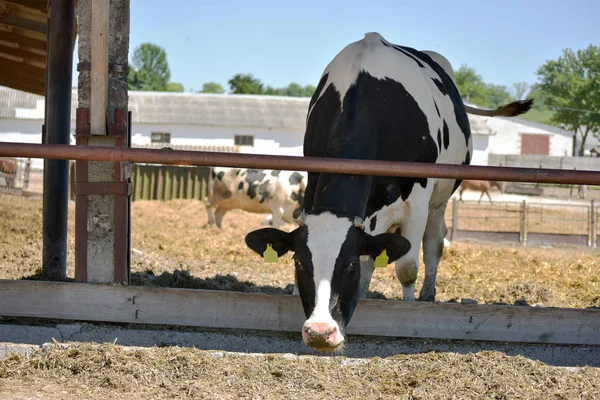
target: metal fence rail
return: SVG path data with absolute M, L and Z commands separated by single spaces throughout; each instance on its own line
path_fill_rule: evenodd
M 10 143 L 0 143 L 0 156 L 13 156 L 52 159 L 66 159 L 96 161 L 149 163 L 179 165 L 214 166 L 269 169 L 332 173 L 384 176 L 400 176 L 414 178 L 470 179 L 495 180 L 518 182 L 561 183 L 571 184 L 600 185 L 600 173 L 595 171 L 502 167 L 387 161 L 310 157 L 227 153 L 215 152 L 198 152 L 163 149 L 158 150 L 150 149 L 104 147 L 77 145 Z

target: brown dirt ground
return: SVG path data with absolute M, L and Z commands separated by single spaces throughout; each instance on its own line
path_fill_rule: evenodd
M 234 211 L 225 216 L 223 229 L 205 226 L 207 219 L 204 206 L 199 201 L 176 200 L 168 202 L 138 201 L 132 203 L 132 284 L 137 285 L 155 285 L 177 287 L 279 293 L 292 293 L 293 267 L 290 254 L 284 255 L 277 264 L 265 264 L 260 257 L 249 250 L 244 243 L 244 235 L 251 230 L 261 227 L 262 215 Z M 518 245 L 454 242 L 446 250 L 438 272 L 437 301 L 455 301 L 465 298 L 475 299 L 481 303 L 512 303 L 524 299 L 530 304 L 561 307 L 600 307 L 600 294 L 599 251 L 582 247 L 524 248 Z M 0 279 L 39 278 L 42 250 L 42 201 L 38 198 L 27 198 L 0 194 Z M 401 298 L 401 287 L 395 276 L 394 267 L 390 266 L 376 270 L 373 276 L 370 297 L 394 299 Z M 74 205 L 70 204 L 68 251 L 68 277 L 74 278 L 73 258 L 74 250 Z M 417 286 L 419 291 L 424 268 L 421 264 Z M 286 225 L 283 229 L 293 229 L 293 225 Z
M 600 369 L 591 367 L 579 368 L 552 367 L 520 356 L 509 356 L 495 351 L 485 351 L 474 354 L 428 353 L 356 360 L 339 357 L 330 357 L 270 355 L 248 356 L 170 347 L 145 349 L 120 347 L 110 344 L 75 344 L 70 346 L 58 345 L 46 352 L 39 351 L 30 358 L 14 355 L 0 362 L 0 396 L 4 399 L 149 399 L 178 398 L 223 399 L 307 399 L 314 398 L 339 399 L 361 398 L 365 400 L 376 399 L 600 399 Z

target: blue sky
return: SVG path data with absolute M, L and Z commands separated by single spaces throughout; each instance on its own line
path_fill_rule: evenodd
M 559 58 L 564 48 L 582 49 L 591 44 L 600 45 L 600 0 L 506 0 L 502 1 L 440 0 L 342 1 L 312 0 L 296 1 L 255 0 L 251 1 L 217 0 L 173 0 L 169 3 L 155 0 L 131 0 L 131 22 L 130 55 L 134 48 L 145 41 L 160 45 L 166 50 L 171 71 L 171 81 L 183 83 L 186 91 L 201 89 L 203 82 L 216 81 L 228 88 L 227 82 L 235 73 L 251 73 L 266 84 L 278 87 L 285 86 L 291 82 L 316 85 L 326 64 L 348 43 L 361 39 L 366 32 L 376 31 L 392 42 L 417 48 L 438 51 L 447 57 L 456 69 L 463 63 L 475 68 L 486 82 L 510 86 L 517 81 L 536 82 L 536 69 L 547 60 Z

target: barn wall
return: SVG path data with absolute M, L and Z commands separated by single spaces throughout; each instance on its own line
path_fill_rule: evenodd
M 487 165 L 488 161 L 487 154 L 498 154 L 519 155 L 521 152 L 521 134 L 531 134 L 550 135 L 550 156 L 570 156 L 572 152 L 572 137 L 536 127 L 505 118 L 487 118 L 487 124 L 497 133 L 489 136 L 487 151 L 483 151 L 478 159 L 480 165 Z
M 302 131 L 266 129 L 243 127 L 237 128 L 182 125 L 147 124 L 133 123 L 132 128 L 132 139 L 133 145 L 148 144 L 151 140 L 151 132 L 158 132 L 171 133 L 171 144 L 207 145 L 234 146 L 234 135 L 254 135 L 254 147 L 242 146 L 241 152 L 257 154 L 275 154 L 279 155 L 294 154 L 300 151 L 298 155 L 302 154 L 301 149 L 304 133 Z

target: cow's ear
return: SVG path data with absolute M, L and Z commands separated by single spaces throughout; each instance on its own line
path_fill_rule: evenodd
M 411 247 L 411 242 L 401 235 L 390 233 L 384 233 L 373 236 L 363 232 L 360 239 L 360 255 L 369 255 L 374 259 L 381 254 L 385 248 L 390 263 L 398 259 L 407 253 Z
M 273 249 L 276 251 L 279 257 L 294 249 L 295 251 L 299 228 L 289 233 L 275 228 L 263 228 L 251 232 L 246 235 L 245 240 L 248 247 L 261 256 L 262 256 L 267 247 L 267 244 L 271 244 Z

